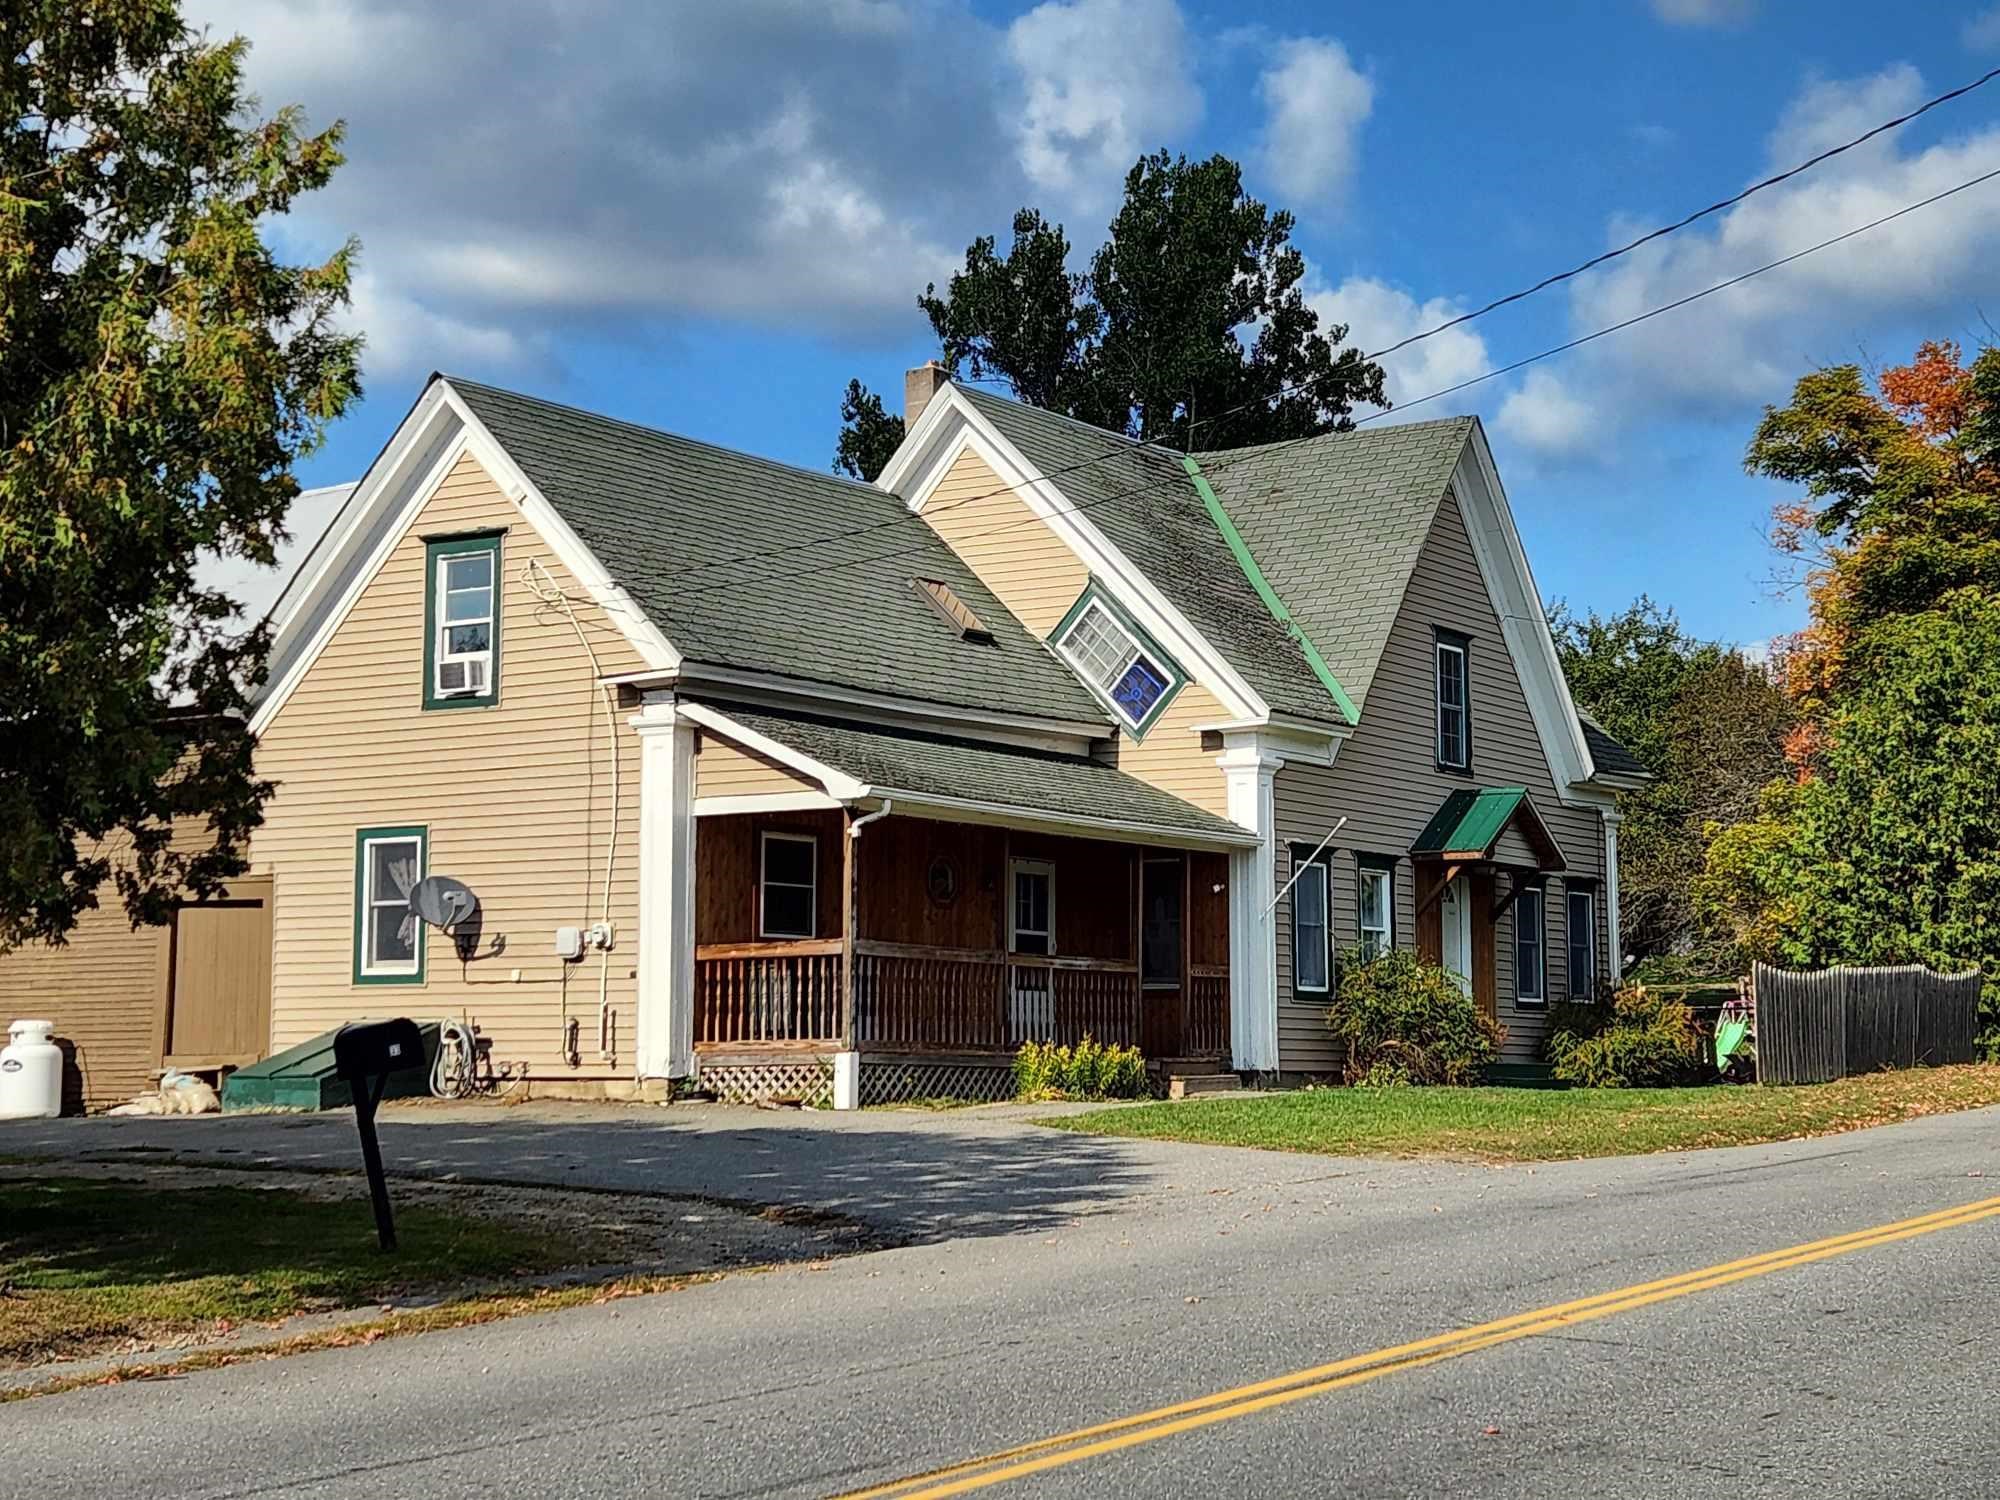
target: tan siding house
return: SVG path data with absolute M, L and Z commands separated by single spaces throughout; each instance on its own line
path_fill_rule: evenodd
M 1061 538 L 1043 524 L 1019 495 L 1009 488 L 977 453 L 968 449 L 959 456 L 924 506 L 921 515 L 1010 610 L 1036 635 L 1046 640 L 1090 581 L 1088 570 Z
M 1288 763 L 1276 776 L 1281 883 L 1293 874 L 1292 851 L 1310 852 L 1340 817 L 1349 819 L 1333 844 L 1331 922 L 1336 949 L 1358 942 L 1357 856 L 1378 855 L 1396 859 L 1396 942 L 1414 944 L 1417 927 L 1411 844 L 1449 793 L 1473 780 L 1486 785 L 1523 786 L 1563 848 L 1569 876 L 1598 886 L 1603 878 L 1602 829 L 1596 810 L 1562 806 L 1517 672 L 1478 567 L 1457 500 L 1447 495 L 1420 555 L 1367 699 L 1367 711 L 1330 768 Z M 1471 776 L 1437 769 L 1433 643 L 1438 626 L 1468 636 L 1472 734 Z M 1292 903 L 1287 897 L 1277 914 L 1280 1029 L 1287 1072 L 1333 1071 L 1339 1063 L 1323 1025 L 1324 996 L 1300 996 L 1292 982 Z M 1495 988 L 1510 1061 L 1534 1059 L 1545 1012 L 1516 1004 L 1512 911 L 1495 924 Z M 1548 990 L 1553 998 L 1567 995 L 1563 876 L 1548 881 Z
M 121 1102 L 148 1087 L 161 1058 L 165 1015 L 159 1000 L 163 928 L 132 928 L 115 890 L 105 891 L 106 904 L 81 916 L 64 946 L 27 945 L 0 956 L 0 1023 L 31 1016 L 55 1021 L 65 1052 L 65 1108 L 98 1110 Z
M 279 914 L 272 961 L 272 1047 L 280 1050 L 345 1022 L 384 1013 L 472 1019 L 490 1042 L 494 1065 L 552 1078 L 629 1078 L 633 1072 L 640 800 L 638 746 L 622 709 L 609 728 L 596 676 L 636 670 L 644 665 L 475 457 L 460 457 L 260 734 L 257 769 L 278 787 L 252 846 L 253 869 L 273 876 Z M 429 933 L 419 982 L 384 986 L 358 983 L 355 974 L 356 838 L 363 828 L 426 828 L 426 868 L 465 881 L 481 901 L 475 952 L 464 962 L 440 933 Z M 500 531 L 498 700 L 489 707 L 425 708 L 426 539 Z M 608 956 L 608 1049 L 599 1046 L 599 958 L 565 964 L 553 951 L 554 930 L 599 920 L 608 858 L 615 945 Z M 574 617 L 531 592 L 524 579 L 532 563 L 569 599 Z

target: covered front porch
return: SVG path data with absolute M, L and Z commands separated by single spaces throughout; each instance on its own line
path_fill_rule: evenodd
M 692 859 L 691 1056 L 699 1083 L 731 1097 L 793 1096 L 851 1104 L 936 1096 L 1000 1097 L 1011 1090 L 1011 1059 L 1025 1041 L 1097 1041 L 1140 1048 L 1152 1064 L 1187 1071 L 1222 1071 L 1231 1059 L 1230 856 L 1255 841 L 1239 828 L 1090 758 L 720 704 L 683 705 L 676 711 L 697 724 Z
M 857 1054 L 862 1101 L 933 1094 L 1000 1095 L 1013 1054 L 1026 1040 L 1074 1043 L 1084 1037 L 1140 1048 L 1151 1061 L 1225 1064 L 1230 1051 L 1226 855 L 895 815 L 871 821 L 849 809 L 707 815 L 696 820 L 694 1043 L 700 1077 L 731 1084 L 730 1071 L 794 1074 L 843 1052 Z
M 1465 788 L 1451 793 L 1411 846 L 1416 902 L 1416 946 L 1420 957 L 1453 973 L 1488 1017 L 1498 1022 L 1502 995 L 1499 932 L 1502 921 L 1524 893 L 1565 868 L 1564 854 L 1523 787 Z M 1517 962 L 1509 962 L 1511 1004 L 1523 999 Z M 1542 946 L 1547 940 L 1537 925 L 1532 942 Z

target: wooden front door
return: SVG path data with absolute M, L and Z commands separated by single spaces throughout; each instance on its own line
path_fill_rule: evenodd
M 169 939 L 165 1066 L 186 1068 L 240 1065 L 263 1058 L 269 1042 L 271 984 L 272 886 L 268 879 L 234 881 L 223 897 L 207 902 L 183 904 L 174 914 Z
M 1149 1057 L 1177 1057 L 1183 1054 L 1186 947 L 1186 864 L 1183 856 L 1146 854 L 1141 861 L 1139 945 L 1142 992 L 1142 1051 Z

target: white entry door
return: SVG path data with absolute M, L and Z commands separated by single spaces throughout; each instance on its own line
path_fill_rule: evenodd
M 1445 886 L 1440 905 L 1442 927 L 1441 954 L 1442 967 L 1456 978 L 1462 991 L 1470 997 L 1472 991 L 1471 974 L 1472 966 L 1470 904 L 1461 880 L 1453 880 Z

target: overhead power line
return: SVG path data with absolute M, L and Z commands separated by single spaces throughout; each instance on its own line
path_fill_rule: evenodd
M 1983 87 L 2000 75 L 1998 67 L 1967 83 L 1939 95 L 1844 142 L 1741 190 L 1581 263 L 1363 356 L 1370 361 L 1383 358 L 1564 282 L 1739 203 Z M 725 568 L 903 524 L 917 519 L 915 513 L 905 512 L 863 525 L 670 570 L 670 574 Z M 938 511 L 958 508 L 1114 460 L 1138 447 L 1151 447 L 1179 458 L 1179 454 L 1156 443 L 1121 438 L 1116 445 L 1082 460 L 1028 476 L 1025 480 L 944 503 Z M 1190 448 L 1194 430 L 1210 427 L 1244 411 L 1313 389 L 1332 376 L 1323 375 L 1235 405 L 1190 424 Z M 1401 409 L 1435 399 L 1468 385 L 1521 367 L 1518 363 L 1403 404 Z M 1532 358 L 1540 359 L 1616 329 L 1606 329 Z M 1388 414 L 1385 409 L 1358 420 L 1367 423 Z
M 1542 361 L 1704 299 L 1852 239 L 1915 212 L 2000 177 L 1999 167 L 1799 250 L 1614 323 L 1502 366 L 1404 402 L 1392 412 L 1385 409 L 1360 420 L 1362 424 L 1418 406 Z M 794 566 L 727 579 L 682 592 L 697 594 L 774 579 L 832 572 L 929 550 L 932 537 L 887 551 L 800 569 Z M 1328 436 L 1315 433 L 1262 446 L 1240 458 L 1219 457 L 1203 466 L 1211 481 L 1254 457 L 1263 462 L 1272 452 Z M 1071 515 L 1138 495 L 1162 493 L 1185 482 L 1179 475 L 1172 479 L 1138 486 L 1061 508 L 1056 514 Z M 1041 518 L 1030 516 L 1009 521 L 957 538 L 961 542 L 1010 530 L 1043 525 Z M 839 540 L 878 529 L 884 522 L 833 535 L 825 540 Z M 891 522 L 923 519 L 919 513 L 909 512 L 890 518 Z M 1128 453 L 1145 445 L 1128 440 L 1114 453 Z M 798 545 L 755 556 L 795 555 Z M 1089 465 L 1079 464 L 1049 471 L 1042 479 Z M 1019 486 L 1004 486 L 971 499 L 991 497 Z

